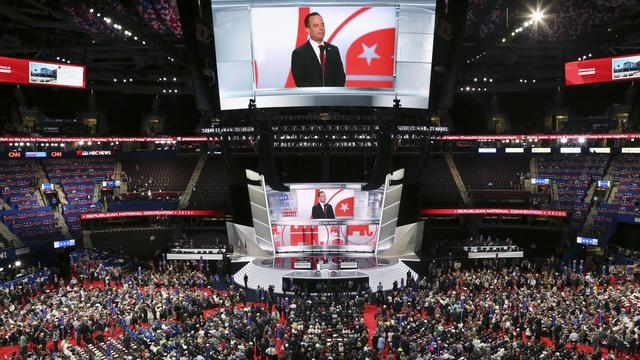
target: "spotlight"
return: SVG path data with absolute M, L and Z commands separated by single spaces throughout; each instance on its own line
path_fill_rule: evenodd
M 14 265 L 16 266 L 14 267 L 20 267 L 22 264 L 20 260 L 16 261 Z
M 91 13 L 95 12 L 94 11 L 94 9 L 92 8 L 88 11 Z
M 506 42 L 506 38 L 503 38 L 502 41 L 503 43 Z
M 561 138 L 561 140 L 560 140 L 562 144 L 566 144 L 568 140 L 566 139 L 568 138 Z
M 582 144 L 585 142 L 585 138 L 584 137 L 580 137 L 578 140 L 579 143 Z
M 175 76 L 173 79 L 174 82 L 178 80 L 177 79 Z
M 141 42 L 143 43 L 141 44 L 146 45 L 146 42 L 144 41 Z
M 117 82 L 117 79 L 115 78 L 112 80 L 115 82 Z
M 535 22 L 539 22 L 542 21 L 543 17 L 544 17 L 544 13 L 540 10 L 538 9 L 533 12 L 532 17 Z
M 56 60 L 60 60 L 60 57 L 56 57 Z
M 129 78 L 129 81 L 132 82 L 133 81 L 132 78 Z

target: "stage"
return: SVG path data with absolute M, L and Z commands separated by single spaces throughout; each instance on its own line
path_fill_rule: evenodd
M 233 276 L 235 283 L 244 287 L 244 275 L 248 276 L 248 289 L 272 285 L 278 293 L 295 285 L 303 285 L 310 290 L 327 286 L 340 286 L 369 287 L 375 292 L 380 283 L 384 290 L 391 290 L 395 281 L 400 285 L 406 282 L 408 272 L 416 279 L 417 275 L 403 261 L 420 261 L 415 254 L 420 251 L 423 235 L 423 222 L 417 222 L 398 226 L 398 216 L 402 192 L 403 168 L 388 174 L 377 189 L 366 189 L 366 183 L 297 183 L 287 184 L 287 190 L 274 190 L 266 182 L 264 176 L 246 168 L 247 185 L 252 214 L 253 226 L 227 222 L 227 235 L 235 256 L 249 262 Z
M 266 287 L 273 284 L 277 293 L 283 293 L 283 283 L 289 287 L 293 285 L 307 286 L 311 289 L 321 285 L 335 286 L 340 284 L 347 285 L 350 281 L 356 289 L 358 284 L 369 287 L 375 292 L 380 282 L 385 290 L 392 290 L 394 280 L 400 285 L 403 278 L 406 285 L 407 272 L 411 272 L 413 278 L 417 279 L 417 274 L 406 265 L 404 261 L 420 261 L 416 256 L 390 257 L 379 257 L 374 254 L 354 253 L 330 253 L 322 254 L 288 253 L 286 254 L 278 254 L 272 257 L 257 257 L 251 258 L 243 257 L 250 262 L 233 276 L 234 282 L 240 286 L 244 286 L 244 275 L 248 274 L 248 288 L 255 290 L 259 286 Z

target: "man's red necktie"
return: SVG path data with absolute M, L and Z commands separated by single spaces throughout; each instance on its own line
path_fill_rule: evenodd
M 326 63 L 325 54 L 322 50 L 320 53 L 320 63 L 323 75 L 323 77 L 326 76 Z

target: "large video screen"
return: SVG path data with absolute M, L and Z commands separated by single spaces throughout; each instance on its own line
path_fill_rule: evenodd
M 640 79 L 640 54 L 633 55 L 586 60 L 571 62 L 565 64 L 565 79 L 566 85 L 576 85 L 596 83 L 626 80 L 633 80 Z
M 76 65 L 20 59 L 4 57 L 0 57 L 0 82 L 8 83 L 55 86 L 84 88 L 86 86 L 85 73 L 85 67 Z
M 349 246 L 351 250 L 362 251 L 375 251 L 382 209 L 383 189 L 372 191 L 360 191 L 361 184 L 292 184 L 289 192 L 278 192 L 268 188 L 266 193 L 275 251 L 303 251 L 319 247 L 324 248 L 331 246 Z
M 257 89 L 273 89 L 313 87 L 393 88 L 396 23 L 395 7 L 364 8 L 360 7 L 323 7 L 311 8 L 275 7 L 273 8 L 254 8 L 251 12 L 252 34 L 252 42 L 255 64 L 255 83 Z M 312 36 L 325 44 L 323 54 L 318 50 L 317 54 Z M 308 16 L 309 28 L 304 22 Z M 320 15 L 309 16 L 315 13 Z M 323 75 L 322 64 L 325 70 Z
M 273 1 L 222 0 L 212 2 L 219 91 L 222 110 L 246 108 L 252 98 L 258 107 L 321 106 L 394 106 L 394 99 L 399 99 L 402 106 L 413 108 L 428 108 L 435 15 L 435 0 L 405 2 L 399 1 L 339 2 L 299 2 L 293 5 L 289 2 Z

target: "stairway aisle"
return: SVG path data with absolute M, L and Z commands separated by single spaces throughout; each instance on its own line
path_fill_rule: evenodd
M 200 156 L 197 164 L 189 181 L 185 190 L 182 195 L 179 206 L 179 209 L 184 209 L 188 206 L 190 198 L 194 188 L 197 183 L 201 173 L 204 167 L 208 157 L 208 154 L 205 152 Z
M 4 223 L 4 222 L 0 221 L 0 236 L 4 237 L 7 241 L 17 247 L 22 246 L 23 246 L 23 243 L 18 236 L 13 233 Z
M 464 203 L 467 207 L 471 207 L 472 205 L 471 199 L 469 197 L 466 188 L 459 172 L 450 152 L 445 154 L 445 159 L 460 195 Z

